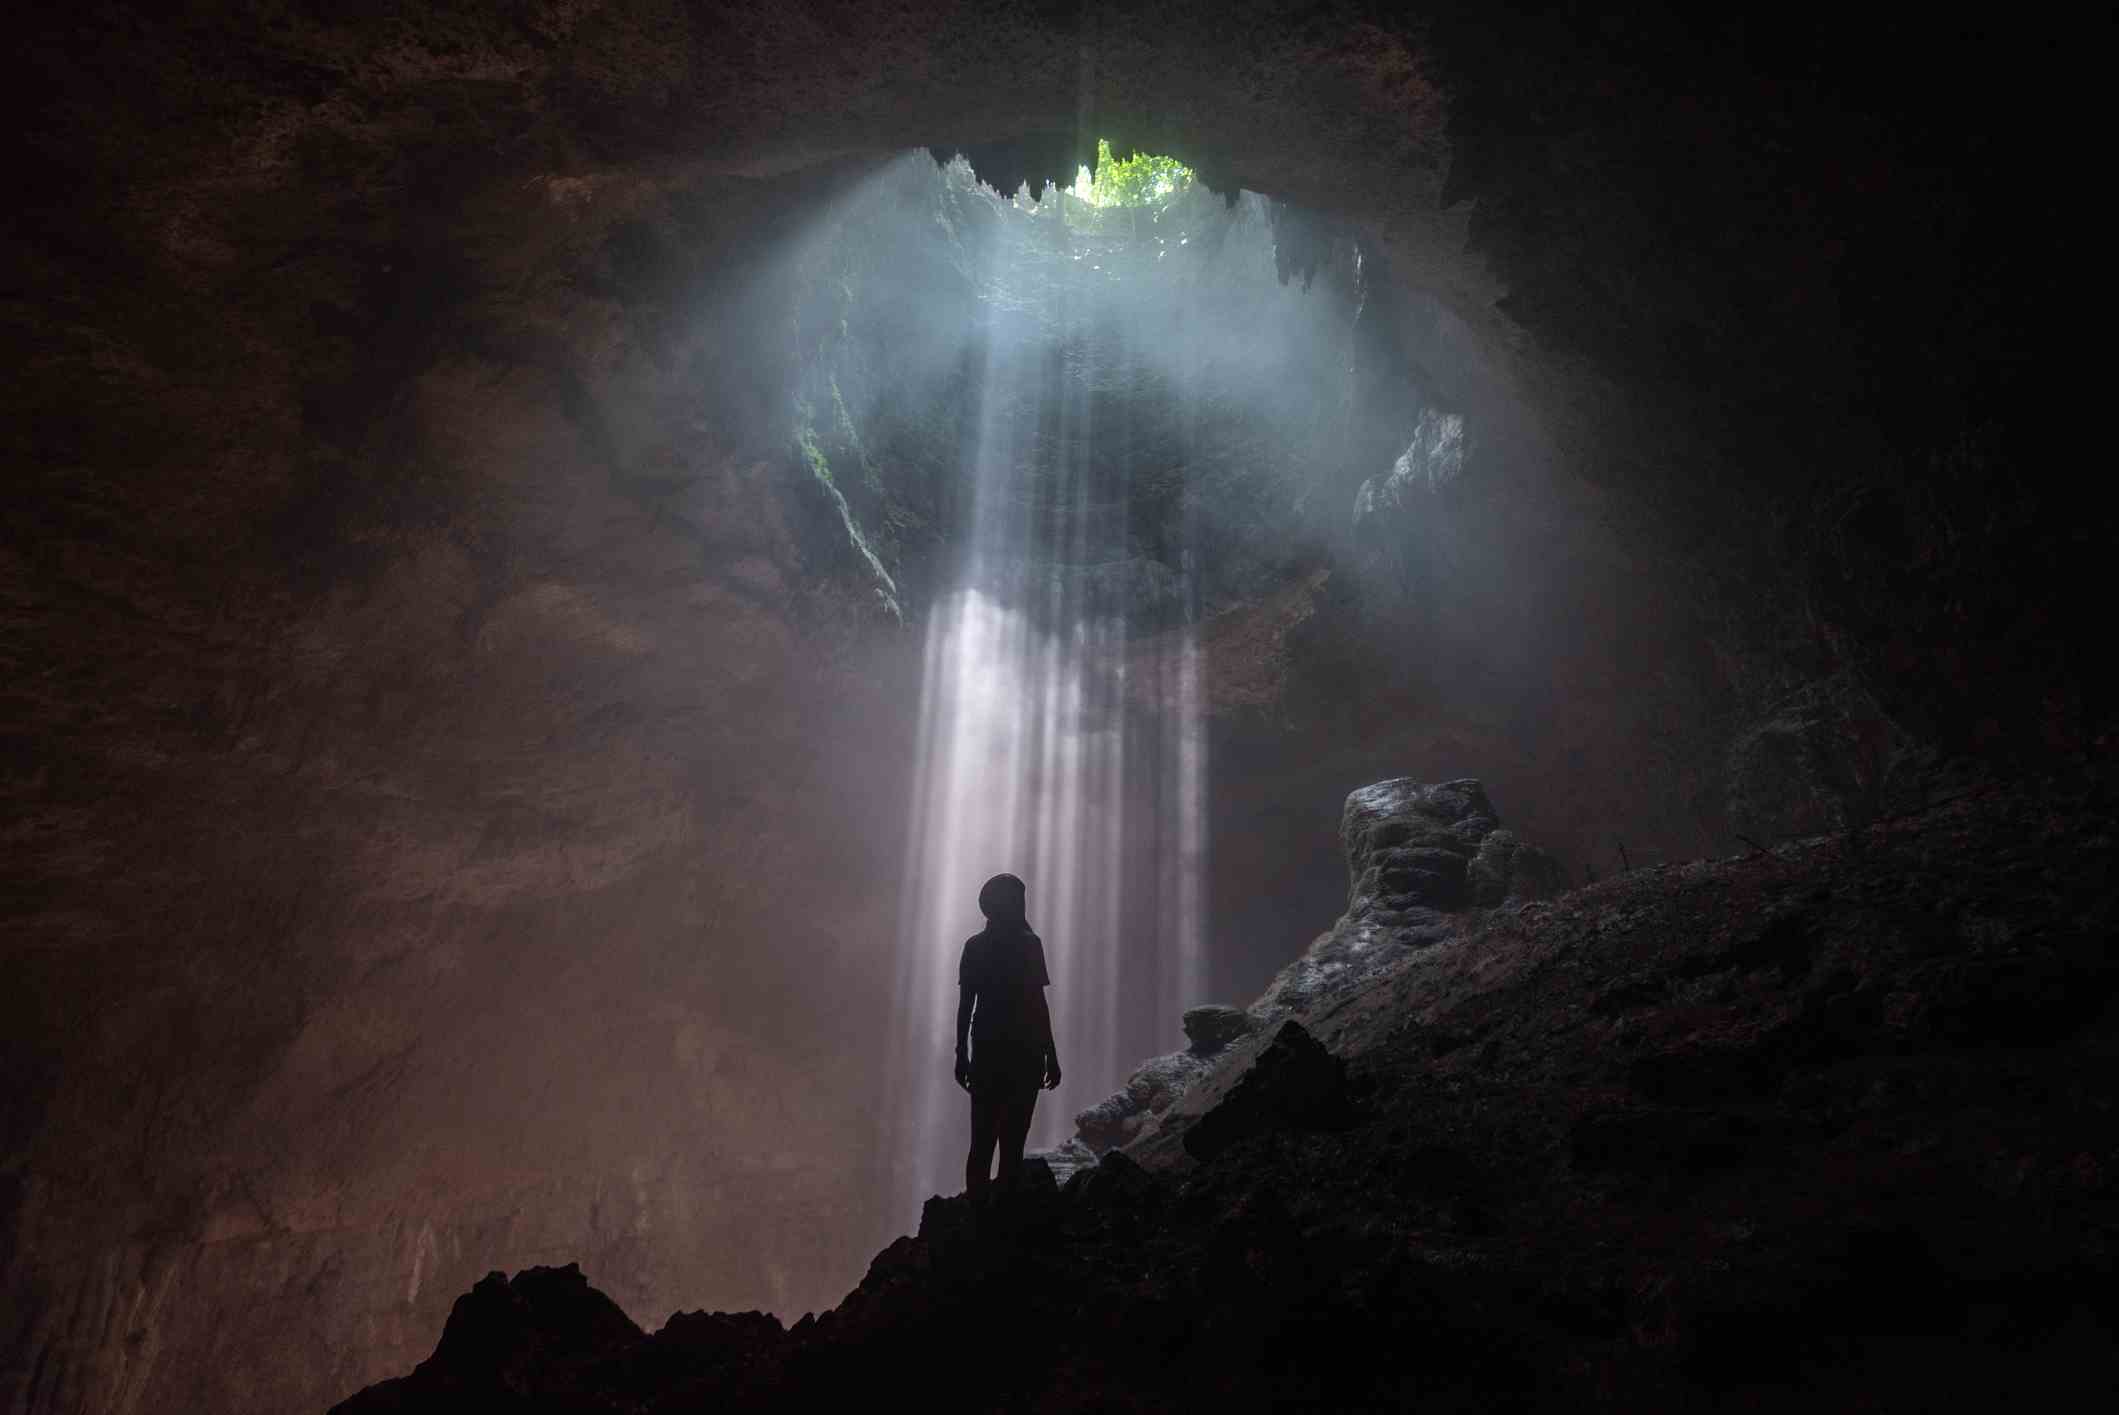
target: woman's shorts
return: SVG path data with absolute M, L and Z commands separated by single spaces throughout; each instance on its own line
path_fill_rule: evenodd
M 1045 1068 L 1044 1049 L 990 1042 L 975 1047 L 972 1054 L 972 1091 L 975 1096 L 1007 1097 L 1034 1094 L 1042 1085 Z

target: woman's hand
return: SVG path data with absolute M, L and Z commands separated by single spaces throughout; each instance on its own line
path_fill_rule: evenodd
M 970 1063 L 966 1052 L 960 1049 L 955 1053 L 954 1070 L 954 1077 L 957 1084 L 968 1092 L 971 1088 L 972 1075 Z
M 1062 1077 L 1061 1069 L 1055 1051 L 1048 1051 L 1045 1060 L 1045 1075 L 1042 1083 L 1044 1089 L 1053 1090 L 1060 1085 Z

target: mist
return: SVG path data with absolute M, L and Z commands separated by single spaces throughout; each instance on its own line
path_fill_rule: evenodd
M 966 1125 L 948 1077 L 958 956 L 980 882 L 1011 871 L 1029 881 L 1031 921 L 1044 934 L 1065 1085 L 1040 1100 L 1032 1145 L 1054 1146 L 1143 1059 L 1182 1045 L 1182 1011 L 1205 1002 L 1245 1003 L 1335 912 L 1345 889 L 1331 830 L 1341 798 L 1388 763 L 1391 770 L 1482 776 L 1565 859 L 1573 856 L 1562 811 L 1596 796 L 1590 830 L 1610 832 L 1614 799 L 1656 792 L 1623 760 L 1586 761 L 1556 740 L 1583 731 L 1580 676 L 1604 673 L 1584 614 L 1612 601 L 1600 525 L 1557 487 L 1541 424 L 1463 322 L 1387 279 L 1387 261 L 1357 228 L 1247 192 L 1191 184 L 1145 206 L 1104 206 L 1052 183 L 1007 194 L 988 186 L 961 156 L 941 165 L 920 151 L 847 173 L 776 218 L 693 302 L 706 404 L 782 472 L 781 502 L 855 694 L 810 750 L 861 836 L 808 903 L 886 1006 L 852 1023 L 876 1070 L 860 1081 L 878 1170 L 882 1233 L 911 1225 L 922 1201 L 956 1183 Z M 1647 858 L 1661 840 L 1630 799 L 1619 831 Z M 790 1036 L 815 1027 L 798 983 L 777 1016 Z
M 898 1208 L 907 1220 L 961 1168 L 962 1098 L 939 1085 L 950 1049 L 957 948 L 981 923 L 971 902 L 985 877 L 1008 870 L 1030 881 L 1033 924 L 1045 932 L 1065 1084 L 1041 1102 L 1032 1144 L 1055 1145 L 1072 1135 L 1072 1115 L 1117 1089 L 1139 1059 L 1182 1044 L 1178 1014 L 1209 999 L 1210 764 L 1201 623 L 1268 594 L 1322 550 L 1304 495 L 1343 480 L 1328 463 L 1350 443 L 1361 258 L 1349 241 L 1344 271 L 1291 275 L 1272 204 L 1252 192 L 1224 197 L 1196 185 L 1148 206 L 1100 206 L 1065 188 L 997 194 L 961 158 L 941 167 L 919 152 L 887 164 L 844 197 L 799 260 L 837 285 L 838 304 L 803 323 L 819 340 L 795 395 L 799 439 L 812 471 L 844 499 L 852 565 L 919 639 L 924 664 L 897 928 L 890 1093 L 877 1153 L 889 1156 Z M 873 469 L 912 461 L 925 474 L 882 487 Z M 1421 418 L 1411 398 L 1394 418 Z

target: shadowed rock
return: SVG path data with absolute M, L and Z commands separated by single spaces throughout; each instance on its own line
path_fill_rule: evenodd
M 1336 1129 L 1350 1119 L 1344 1063 L 1334 1057 L 1296 1021 L 1285 1021 L 1226 1097 L 1183 1135 L 1184 1150 L 1196 1159 L 1206 1161 L 1241 1141 L 1274 1131 L 1296 1129 Z
M 2043 787 L 1878 825 L 1859 850 L 1831 836 L 1776 853 L 1635 871 L 1553 901 L 1489 911 L 1438 947 L 1371 946 L 1396 961 L 1315 1012 L 1232 1040 L 1134 1146 L 1078 1170 L 1055 1192 L 1037 1167 L 1018 1202 L 989 1210 L 938 1197 L 838 1307 L 783 1332 L 768 1317 L 685 1315 L 644 1339 L 570 1269 L 487 1279 L 462 1301 L 432 1359 L 343 1408 L 352 1413 L 514 1409 L 607 1412 L 837 1408 L 917 1386 L 927 1409 L 1137 1410 L 1385 1409 L 1575 1411 L 1590 1388 L 1606 1408 L 1644 1411 L 1982 1408 L 2107 1382 L 2115 1358 L 2110 1150 L 2119 967 L 2112 958 L 2114 825 L 2108 800 L 2058 811 Z M 962 1379 L 926 1395 L 944 1368 Z
M 1470 862 L 1483 839 L 1499 827 L 1481 781 L 1468 778 L 1432 785 L 1398 777 L 1358 789 L 1348 796 L 1342 815 L 1341 836 L 1348 863 L 1350 883 L 1348 915 L 1357 919 L 1374 915 L 1386 925 L 1418 909 L 1455 911 L 1468 904 L 1467 879 Z
M 1205 1005 L 1189 1009 L 1183 1014 L 1182 1025 L 1195 1053 L 1202 1056 L 1218 1052 L 1235 1041 L 1257 1030 L 1260 1024 L 1257 1019 L 1243 1009 L 1222 1005 Z
M 1339 827 L 1351 881 L 1346 914 L 1279 974 L 1263 996 L 1248 1009 L 1210 1004 L 1186 1010 L 1182 1020 L 1190 1048 L 1143 1062 L 1122 1090 L 1077 1115 L 1077 1136 L 1094 1153 L 1129 1146 L 1149 1164 L 1179 1163 L 1192 1151 L 1183 1134 L 1206 1111 L 1222 1103 L 1222 1095 L 1267 1044 L 1259 1033 L 1281 1019 L 1308 1020 L 1370 985 L 1413 950 L 1433 947 L 1457 935 L 1463 911 L 1548 897 L 1565 886 L 1553 857 L 1502 828 L 1480 781 L 1467 778 L 1431 785 L 1405 777 L 1378 782 L 1348 795 Z
M 460 1402 L 465 1409 L 570 1387 L 586 1365 L 638 1343 L 644 1334 L 609 1297 L 591 1286 L 575 1263 L 560 1268 L 532 1267 L 509 1279 L 499 1272 L 490 1273 L 455 1303 L 434 1353 L 409 1376 L 380 1383 L 334 1408 L 334 1415 L 379 1415 L 383 1412 L 432 1408 L 443 1399 Z
M 1098 1152 L 1077 1135 L 1050 1149 L 1027 1152 L 1025 1156 L 1026 1165 L 1034 1161 L 1043 1166 L 1057 1184 L 1063 1186 L 1076 1174 L 1097 1164 Z
M 1865 825 L 1883 813 L 1915 808 L 1920 802 L 1924 764 L 1909 738 L 1850 673 L 1842 673 L 1794 691 L 1735 737 L 1728 752 L 1726 809 L 1733 830 L 1764 843 Z
M 1379 973 L 1401 962 L 1405 950 L 1437 946 L 1459 933 L 1464 911 L 1545 897 L 1564 887 L 1559 866 L 1550 856 L 1501 828 L 1481 782 L 1470 777 L 1432 785 L 1397 777 L 1350 792 L 1342 814 L 1340 833 L 1350 873 L 1347 912 L 1279 975 L 1250 1011 L 1265 1021 L 1288 1015 L 1306 1018 L 1369 984 Z
M 1077 1134 L 1092 1150 L 1100 1152 L 1124 1145 L 1138 1137 L 1144 1124 L 1166 1109 L 1195 1077 L 1210 1069 L 1207 1060 L 1188 1051 L 1152 1058 L 1136 1069 L 1123 1089 L 1076 1116 Z
M 1137 1068 L 1123 1089 L 1076 1116 L 1078 1143 L 1093 1155 L 1118 1148 L 1139 1138 L 1196 1078 L 1212 1068 L 1229 1047 L 1258 1031 L 1263 1022 L 1246 1010 L 1225 1005 L 1201 1005 L 1183 1013 L 1183 1028 L 1192 1045 L 1185 1051 L 1152 1058 Z M 1056 1151 L 1055 1173 L 1072 1158 Z
M 1530 900 L 1548 897 L 1563 891 L 1567 885 L 1560 864 L 1546 852 L 1524 842 L 1511 830 L 1495 829 L 1482 840 L 1466 871 L 1472 905 L 1492 908 L 1510 900 Z

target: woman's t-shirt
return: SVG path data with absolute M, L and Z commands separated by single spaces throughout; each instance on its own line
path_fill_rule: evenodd
M 960 985 L 973 990 L 976 998 L 971 1030 L 973 1045 L 990 1044 L 1043 1046 L 1045 1040 L 1043 1019 L 1038 1009 L 1038 990 L 1050 984 L 1040 938 L 1025 926 L 991 926 L 966 941 L 960 966 Z

